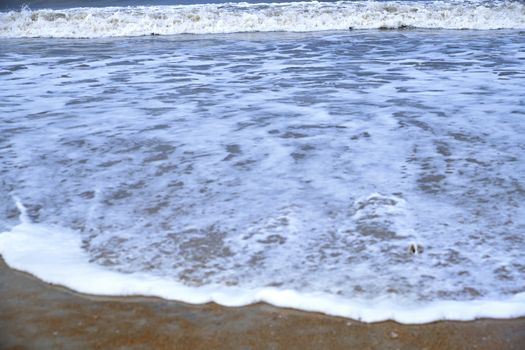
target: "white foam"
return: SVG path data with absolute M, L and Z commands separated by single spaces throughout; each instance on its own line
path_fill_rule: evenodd
M 489 32 L 456 31 L 414 32 L 335 32 L 329 33 L 196 36 L 159 41 L 141 37 L 122 40 L 65 40 L 57 47 L 54 40 L 4 40 L 0 63 L 4 89 L 0 89 L 2 150 L 0 193 L 18 195 L 18 211 L 25 213 L 26 232 L 16 227 L 15 204 L 9 199 L 0 202 L 1 250 L 10 264 L 21 249 L 38 249 L 17 260 L 18 267 L 45 269 L 34 272 L 43 278 L 101 294 L 150 294 L 194 302 L 214 300 L 224 304 L 245 304 L 257 300 L 370 320 L 406 316 L 406 322 L 454 316 L 452 309 L 443 317 L 436 305 L 471 306 L 465 317 L 495 315 L 474 305 L 504 302 L 502 317 L 519 314 L 520 307 L 516 294 L 525 292 L 523 277 L 525 212 L 523 182 L 519 175 L 525 173 L 523 107 L 523 42 L 519 31 Z M 51 260 L 71 253 L 72 268 L 56 279 L 64 264 Z M 23 244 L 15 244 L 15 236 L 27 238 Z M 64 247 L 70 235 L 73 248 Z
M 402 323 L 424 323 L 440 320 L 470 320 L 483 317 L 498 318 L 520 317 L 525 315 L 525 293 L 520 293 L 511 297 L 496 299 L 464 301 L 414 302 L 409 300 L 384 297 L 372 300 L 348 299 L 324 293 L 302 293 L 294 290 L 273 288 L 260 288 L 250 289 L 212 285 L 200 287 L 189 287 L 170 279 L 138 273 L 127 274 L 111 271 L 91 263 L 86 252 L 82 250 L 80 236 L 76 233 L 63 228 L 33 224 L 26 222 L 16 226 L 9 231 L 0 233 L 0 252 L 7 263 L 13 268 L 30 273 L 49 283 L 62 285 L 83 293 L 118 296 L 128 296 L 132 295 L 155 296 L 195 304 L 214 302 L 226 306 L 242 306 L 259 302 L 265 302 L 281 307 L 286 307 L 350 318 L 367 322 L 376 322 L 390 319 Z
M 95 8 L 77 8 L 62 10 L 24 10 L 0 13 L 0 37 L 53 37 L 86 38 L 148 35 L 152 33 L 167 35 L 186 33 L 202 34 L 211 33 L 290 31 L 301 32 L 328 30 L 346 30 L 350 27 L 358 29 L 414 27 L 421 28 L 469 29 L 482 29 L 525 28 L 525 4 L 511 1 L 488 2 L 484 1 L 455 1 L 451 2 L 433 1 L 428 2 L 408 1 L 390 1 L 386 2 L 368 1 L 340 1 L 338 2 L 307 2 L 256 4 L 240 3 L 175 6 L 121 7 Z

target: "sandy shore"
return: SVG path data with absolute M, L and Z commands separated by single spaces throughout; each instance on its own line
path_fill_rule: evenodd
M 509 320 L 492 320 L 486 319 L 469 322 L 439 322 L 423 325 L 401 325 L 394 322 L 367 324 L 351 320 L 317 314 L 277 308 L 264 304 L 238 308 L 227 308 L 212 304 L 194 306 L 155 298 L 125 297 L 98 297 L 79 294 L 64 288 L 47 284 L 29 275 L 8 268 L 0 257 L 0 349 L 345 349 L 522 349 L 525 342 L 525 318 Z

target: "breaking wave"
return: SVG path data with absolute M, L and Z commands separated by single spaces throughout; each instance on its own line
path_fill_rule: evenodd
M 188 33 L 196 34 L 215 33 L 291 31 L 300 32 L 330 30 L 365 29 L 426 28 L 459 29 L 525 29 L 525 3 L 513 1 L 488 2 L 484 1 L 457 1 L 453 2 L 431 1 L 427 2 L 407 1 L 341 1 L 328 3 L 324 2 L 266 3 L 255 4 L 241 3 L 165 6 L 89 8 L 76 8 L 61 10 L 31 10 L 27 8 L 17 11 L 0 13 L 0 37 L 49 37 L 82 38 L 138 36 L 154 34 L 165 35 Z

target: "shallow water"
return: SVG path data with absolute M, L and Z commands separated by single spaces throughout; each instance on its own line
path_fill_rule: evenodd
M 63 231 L 81 238 L 82 248 L 91 263 L 113 271 L 139 273 L 193 287 L 233 287 L 237 293 L 268 288 L 333 298 L 340 304 L 356 300 L 385 300 L 400 304 L 424 306 L 434 302 L 455 301 L 506 300 L 525 291 L 525 155 L 525 46 L 521 30 L 467 31 L 414 29 L 391 31 L 366 30 L 301 33 L 253 33 L 222 35 L 190 35 L 91 39 L 87 40 L 10 38 L 0 41 L 0 177 L 0 228 L 7 232 L 19 223 L 20 210 L 27 209 L 27 221 L 44 230 Z M 3 236 L 2 254 L 20 249 Z M 58 256 L 68 248 L 50 239 Z

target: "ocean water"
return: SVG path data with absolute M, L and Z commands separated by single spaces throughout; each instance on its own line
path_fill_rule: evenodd
M 156 1 L 27 1 L 6 2 L 0 16 L 0 253 L 9 265 L 82 292 L 109 295 L 152 295 L 193 303 L 216 302 L 233 307 L 263 301 L 282 306 L 327 313 L 371 322 L 389 319 L 416 324 L 442 319 L 468 320 L 478 317 L 513 317 L 525 315 L 525 3 L 518 1 L 369 1 L 262 3 L 212 3 Z

